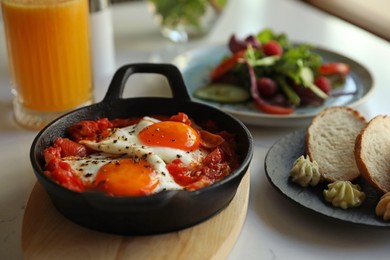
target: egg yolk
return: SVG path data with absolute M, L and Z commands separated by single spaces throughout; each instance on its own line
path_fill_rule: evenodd
M 159 183 L 159 181 L 156 171 L 145 161 L 136 161 L 129 159 L 120 159 L 122 160 L 113 161 L 106 164 L 101 167 L 98 172 L 94 184 L 95 188 L 111 195 L 118 196 L 139 196 L 148 195 L 152 193 Z
M 186 151 L 190 151 L 195 150 L 199 147 L 200 143 L 200 137 L 197 131 L 190 126 L 186 124 L 180 122 L 168 121 L 161 121 L 163 122 L 158 122 L 151 125 L 142 129 L 138 135 L 138 137 L 144 144 L 152 146 L 157 146 L 174 148 Z

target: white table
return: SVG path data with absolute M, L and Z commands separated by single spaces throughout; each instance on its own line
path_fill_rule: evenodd
M 390 113 L 390 46 L 388 42 L 347 23 L 312 8 L 299 1 L 289 0 L 231 0 L 230 4 L 217 25 L 207 37 L 184 45 L 176 45 L 160 37 L 158 30 L 147 10 L 145 2 L 123 3 L 112 6 L 117 66 L 135 62 L 170 62 L 174 56 L 184 51 L 214 43 L 224 43 L 233 32 L 240 36 L 255 33 L 265 27 L 269 27 L 279 32 L 286 32 L 292 40 L 309 42 L 343 54 L 361 63 L 370 70 L 375 80 L 375 91 L 359 109 L 368 119 L 378 114 Z M 249 126 L 254 138 L 255 148 L 253 161 L 251 165 L 251 186 L 249 207 L 245 224 L 238 240 L 230 255 L 230 259 L 389 259 L 390 230 L 367 228 L 348 225 L 313 215 L 291 203 L 272 188 L 265 175 L 263 165 L 266 152 L 277 139 L 294 130 L 293 128 L 281 128 L 277 129 Z M 12 119 L 11 95 L 8 80 L 8 72 L 3 27 L 1 23 L 0 36 L 0 172 L 0 259 L 21 259 L 21 226 L 25 207 L 32 188 L 36 181 L 31 168 L 29 158 L 29 149 L 32 141 L 37 132 L 25 130 L 17 126 Z M 125 91 L 124 96 L 139 96 L 144 95 L 169 96 L 168 87 L 157 77 L 141 77 L 132 79 Z M 96 100 L 101 100 L 112 77 L 102 77 L 97 79 L 95 84 Z

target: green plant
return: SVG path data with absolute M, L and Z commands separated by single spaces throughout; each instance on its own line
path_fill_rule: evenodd
M 199 29 L 201 25 L 200 22 L 201 17 L 206 13 L 208 5 L 210 6 L 217 12 L 221 12 L 226 3 L 227 0 L 148 0 L 154 4 L 155 10 L 157 14 L 161 15 L 162 23 L 163 25 L 171 27 L 175 27 L 181 24 L 192 26 Z

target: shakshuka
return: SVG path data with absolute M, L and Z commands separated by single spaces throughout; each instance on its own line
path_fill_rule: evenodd
M 93 121 L 81 121 L 70 126 L 67 130 L 67 137 L 59 137 L 55 139 L 52 145 L 44 150 L 45 168 L 45 174 L 54 181 L 67 188 L 77 192 L 92 191 L 100 191 L 112 196 L 140 196 L 153 194 L 165 190 L 183 190 L 193 191 L 211 184 L 220 180 L 231 173 L 239 165 L 236 149 L 235 135 L 226 131 L 218 131 L 214 122 L 208 121 L 197 124 L 184 113 L 179 113 L 170 117 L 162 116 L 146 116 L 141 118 L 115 119 L 111 120 L 104 118 Z

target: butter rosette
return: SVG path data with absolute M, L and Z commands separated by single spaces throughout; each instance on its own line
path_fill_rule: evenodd
M 390 220 L 390 192 L 387 192 L 381 197 L 376 207 L 375 211 L 377 216 L 382 217 L 383 217 L 383 220 L 386 221 Z
M 333 206 L 342 208 L 343 209 L 360 206 L 363 202 L 365 198 L 365 193 L 361 191 L 361 187 L 357 184 L 353 184 L 349 181 L 336 181 L 328 184 L 328 188 L 323 191 L 324 196 L 326 201 L 331 202 Z
M 319 167 L 317 163 L 315 161 L 311 161 L 309 157 L 304 157 L 306 156 L 302 155 L 297 159 L 296 159 L 290 171 L 291 180 L 296 183 L 297 183 L 303 187 L 314 186 L 316 186 L 322 179 L 321 175 L 319 171 Z

